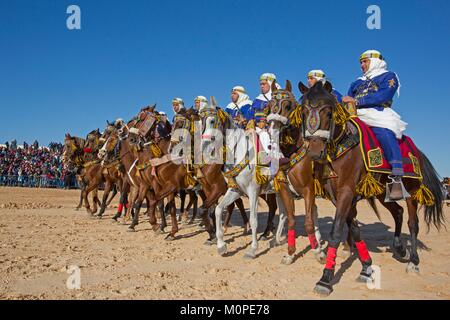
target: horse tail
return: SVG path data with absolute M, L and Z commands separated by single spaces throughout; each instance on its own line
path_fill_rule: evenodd
M 427 225 L 428 230 L 432 222 L 438 230 L 443 225 L 445 218 L 443 212 L 444 193 L 437 173 L 430 161 L 422 151 L 419 151 L 422 160 L 423 186 L 421 186 L 418 192 L 423 191 L 424 185 L 432 195 L 433 201 L 422 203 L 425 207 L 425 221 Z M 413 198 L 417 200 L 417 196 Z
M 367 198 L 367 200 L 370 206 L 373 210 L 380 222 L 381 222 L 381 217 L 376 204 L 376 198 L 374 197 L 370 197 L 372 198 Z

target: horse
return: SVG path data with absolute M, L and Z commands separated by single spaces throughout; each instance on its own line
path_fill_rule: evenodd
M 205 113 L 203 120 L 204 130 L 202 136 L 202 144 L 212 144 L 213 146 L 214 156 L 211 157 L 212 162 L 224 159 L 216 159 L 217 154 L 221 153 L 224 146 L 223 141 L 217 140 L 218 138 L 227 136 L 226 146 L 226 150 L 230 150 L 233 164 L 231 169 L 224 174 L 235 180 L 236 186 L 229 187 L 224 196 L 219 202 L 215 210 L 217 249 L 219 255 L 224 256 L 227 254 L 227 247 L 223 238 L 224 234 L 224 230 L 222 224 L 222 213 L 224 209 L 242 196 L 241 192 L 249 197 L 250 209 L 250 224 L 252 232 L 252 242 L 251 247 L 244 256 L 247 260 L 256 258 L 258 246 L 257 229 L 257 224 L 258 198 L 262 193 L 262 187 L 259 181 L 254 178 L 258 171 L 256 165 L 249 162 L 254 150 L 250 140 L 254 139 L 254 132 L 246 132 L 238 127 L 226 113 L 218 107 L 214 97 L 211 97 L 212 104 L 208 109 L 200 110 L 200 113 Z M 285 218 L 283 203 L 276 197 L 277 206 L 280 210 L 280 218 L 273 244 L 277 245 L 282 243 L 281 235 Z M 207 145 L 204 152 L 202 149 L 202 153 L 209 157 L 208 147 Z M 232 135 L 228 134 L 228 129 L 232 130 Z M 224 161 L 219 161 L 221 168 Z M 218 145 L 220 150 L 214 149 Z
M 288 225 L 288 253 L 283 257 L 282 264 L 291 264 L 296 250 L 295 239 L 295 210 L 294 197 L 303 197 L 305 201 L 305 229 L 316 259 L 321 263 L 325 263 L 325 254 L 322 249 L 321 240 L 321 235 L 318 226 L 317 206 L 315 204 L 315 187 L 311 159 L 305 155 L 308 147 L 301 134 L 301 108 L 292 92 L 292 87 L 291 82 L 287 79 L 285 89 L 278 89 L 274 82 L 272 85 L 272 98 L 269 102 L 268 107 L 270 113 L 267 118 L 268 123 L 269 123 L 272 149 L 278 145 L 284 155 L 290 158 L 289 162 L 280 168 L 275 178 L 278 191 L 287 213 Z M 274 139 L 278 134 L 281 138 L 278 143 Z
M 183 110 L 175 116 L 171 136 L 171 145 L 168 150 L 172 151 L 174 147 L 176 147 L 179 142 L 189 139 L 190 145 L 192 148 L 194 138 L 195 124 L 196 121 L 201 121 L 196 110 L 192 108 L 185 111 Z M 215 182 L 219 182 L 219 187 L 223 185 L 220 182 L 224 182 L 224 179 L 220 172 L 219 176 L 214 173 L 211 169 L 218 169 L 217 165 L 210 167 L 205 164 L 194 164 L 193 169 L 195 177 L 200 182 L 202 189 L 200 194 L 202 197 L 203 203 L 213 203 L 205 194 L 204 188 L 211 199 L 211 194 L 214 194 L 213 198 L 216 197 L 214 193 L 209 192 L 209 190 L 215 190 L 215 188 L 211 188 Z M 225 234 L 230 221 L 235 205 L 237 206 L 241 214 L 244 224 L 244 234 L 248 233 L 249 222 L 245 210 L 242 199 L 239 199 L 227 207 L 227 215 L 225 221 Z M 219 180 L 211 180 L 204 177 L 203 170 L 209 178 L 212 175 L 219 178 Z M 181 155 L 184 151 L 192 153 L 193 149 L 191 148 L 186 148 L 189 150 L 179 150 Z M 190 222 L 191 223 L 195 218 L 196 211 L 194 209 L 194 214 Z M 202 206 L 203 211 L 208 211 L 209 205 L 208 207 Z M 223 188 L 223 195 L 227 189 Z M 197 178 L 196 173 L 199 173 Z M 181 206 L 183 207 L 183 202 Z
M 84 201 L 87 196 L 85 198 L 85 192 L 87 185 L 87 181 L 86 177 L 90 176 L 85 168 L 86 161 L 85 158 L 85 152 L 86 140 L 82 138 L 78 137 L 73 137 L 68 132 L 65 136 L 63 152 L 62 160 L 65 165 L 72 164 L 77 168 L 77 179 L 79 183 L 81 191 L 80 192 L 80 199 L 79 203 L 76 208 L 76 210 L 80 209 Z M 101 205 L 100 201 L 98 200 L 97 191 L 99 191 L 95 189 L 93 194 L 94 208 L 96 211 L 96 206 L 97 204 Z
M 138 224 L 139 218 L 139 212 L 145 196 L 150 195 L 149 200 L 149 221 L 155 231 L 159 229 L 154 213 L 157 203 L 167 197 L 170 210 L 172 229 L 165 239 L 169 241 L 175 240 L 178 230 L 178 226 L 176 214 L 175 197 L 176 193 L 192 184 L 189 173 L 184 165 L 171 161 L 169 153 L 171 126 L 169 122 L 161 119 L 160 115 L 148 114 L 146 120 L 148 130 L 148 134 L 140 134 L 139 130 L 129 130 L 130 142 L 136 155 L 138 160 L 137 165 L 142 180 L 139 188 L 138 197 L 134 208 L 135 212 L 132 223 L 129 228 L 132 229 Z M 153 160 L 161 159 L 161 163 L 156 164 Z
M 357 249 L 362 266 L 362 270 L 357 280 L 365 283 L 372 275 L 372 261 L 366 245 L 361 237 L 358 224 L 355 219 L 357 214 L 356 203 L 363 196 L 369 198 L 376 196 L 383 206 L 389 210 L 395 221 L 395 230 L 393 247 L 396 254 L 401 257 L 405 257 L 407 252 L 400 239 L 403 215 L 403 208 L 395 202 L 385 202 L 386 191 L 382 188 L 388 178 L 387 174 L 380 174 L 378 182 L 366 169 L 360 148 L 354 146 L 341 156 L 334 159 L 329 154 L 340 140 L 349 135 L 347 128 L 350 116 L 346 108 L 340 105 L 331 93 L 332 87 L 331 83 L 318 82 L 310 89 L 300 82 L 298 87 L 303 94 L 302 102 L 303 136 L 308 143 L 307 155 L 317 164 L 330 162 L 336 177 L 327 180 L 324 186 L 336 207 L 335 215 L 327 253 L 327 261 L 321 278 L 314 288 L 315 292 L 322 295 L 329 295 L 333 291 L 332 282 L 334 275 L 336 254 L 340 241 L 345 223 L 347 223 L 352 238 Z M 426 224 L 428 229 L 432 223 L 439 229 L 443 223 L 444 219 L 442 208 L 443 196 L 437 173 L 424 153 L 419 151 L 419 162 L 423 177 L 422 181 L 415 179 L 404 179 L 405 190 L 414 196 L 406 198 L 409 217 L 408 224 L 411 240 L 411 249 L 407 272 L 419 272 L 419 257 L 417 251 L 417 238 L 419 227 L 417 212 L 419 203 L 425 207 L 424 214 Z

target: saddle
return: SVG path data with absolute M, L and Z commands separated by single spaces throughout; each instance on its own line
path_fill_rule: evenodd
M 357 117 L 351 117 L 347 123 L 346 134 L 336 145 L 331 155 L 332 160 L 336 159 L 342 156 L 348 151 L 359 144 L 365 166 L 367 171 L 373 173 L 392 174 L 392 169 L 385 157 L 381 145 L 370 127 Z M 422 174 L 419 162 L 420 153 L 410 137 L 404 135 L 401 139 L 398 140 L 403 160 L 404 177 L 422 180 Z

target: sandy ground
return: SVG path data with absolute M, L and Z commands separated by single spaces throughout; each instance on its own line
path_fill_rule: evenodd
M 286 245 L 270 249 L 268 242 L 260 242 L 258 258 L 250 261 L 243 258 L 251 240 L 250 236 L 242 236 L 241 217 L 236 213 L 231 221 L 233 225 L 226 236 L 230 257 L 219 257 L 216 248 L 202 245 L 208 236 L 196 225 L 182 225 L 176 241 L 166 242 L 163 235 L 157 235 L 152 232 L 147 221 L 142 220 L 135 233 L 128 233 L 125 225 L 111 222 L 111 218 L 115 211 L 112 207 L 108 209 L 103 220 L 91 219 L 86 212 L 73 210 L 78 200 L 78 191 L 0 188 L 0 299 L 323 299 L 312 292 L 322 273 L 322 266 L 314 259 L 303 230 L 303 215 L 297 217 L 297 260 L 288 266 L 279 263 L 287 250 Z M 337 283 L 330 299 L 450 299 L 450 233 L 444 230 L 438 233 L 434 228 L 427 234 L 421 213 L 420 250 L 420 274 L 406 274 L 406 264 L 394 259 L 390 250 L 393 234 L 393 220 L 388 212 L 380 208 L 383 222 L 379 222 L 364 202 L 358 206 L 362 235 L 366 241 L 375 264 L 381 267 L 381 290 L 371 290 L 355 280 L 362 267 L 354 254 L 351 258 L 337 257 Z M 333 209 L 329 202 L 319 200 L 320 227 L 324 238 L 328 237 L 331 227 Z M 68 277 L 67 268 L 72 265 L 80 266 L 81 276 L 81 290 L 69 290 L 66 285 Z M 260 233 L 265 226 L 267 208 L 261 204 L 259 224 Z M 405 213 L 403 240 L 408 238 L 407 217 Z M 303 212 L 303 201 L 297 201 L 297 212 Z M 450 217 L 450 209 L 445 207 L 447 221 Z

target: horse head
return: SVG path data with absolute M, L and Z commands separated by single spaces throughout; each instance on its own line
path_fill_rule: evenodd
M 333 115 L 337 107 L 337 102 L 332 93 L 332 87 L 331 83 L 327 81 L 323 83 L 319 80 L 313 87 L 309 88 L 305 86 L 301 81 L 299 84 L 299 88 L 303 95 L 301 104 L 302 108 L 303 136 L 309 143 L 308 153 L 312 160 L 323 160 L 327 154 L 327 145 L 332 140 L 334 132 L 334 124 Z
M 201 120 L 202 124 L 201 129 L 202 127 L 202 141 L 206 142 L 215 141 L 218 134 L 220 134 L 224 137 L 227 129 L 232 128 L 232 120 L 228 114 L 218 106 L 213 95 L 210 100 L 211 100 L 211 104 L 199 111 L 199 116 Z

